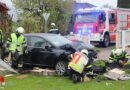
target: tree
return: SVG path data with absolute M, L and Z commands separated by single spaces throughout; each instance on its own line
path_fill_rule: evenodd
M 44 22 L 42 14 L 46 12 L 49 13 L 50 13 L 50 18 L 49 16 L 48 24 L 52 23 L 50 22 L 55 22 L 56 24 L 59 28 L 60 31 L 61 29 L 61 32 L 65 30 L 67 30 L 69 19 L 70 21 L 70 15 L 72 12 L 73 0 L 12 0 L 16 8 L 22 10 L 22 13 L 18 16 L 21 18 L 25 20 L 26 18 L 30 18 L 34 18 L 36 19 L 41 18 L 41 23 L 40 21 L 39 25 L 42 25 L 42 28 L 40 29 L 44 29 L 43 26 L 43 24 Z M 22 16 L 27 17 L 25 18 L 23 18 L 24 17 Z M 28 31 L 30 31 L 29 29 Z M 41 31 L 43 30 L 39 30 Z
M 130 8 L 130 0 L 118 0 L 118 7 L 123 8 Z

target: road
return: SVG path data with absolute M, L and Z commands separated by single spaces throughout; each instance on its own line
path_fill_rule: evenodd
M 110 53 L 111 55 L 111 50 L 116 46 L 113 44 L 109 46 L 110 47 L 105 48 L 97 46 L 99 47 L 97 48 L 100 48 L 100 52 L 98 52 L 98 60 L 108 60 L 109 58 Z M 126 48 L 127 53 L 130 55 L 130 47 L 128 48 Z M 130 63 L 130 60 L 129 61 Z

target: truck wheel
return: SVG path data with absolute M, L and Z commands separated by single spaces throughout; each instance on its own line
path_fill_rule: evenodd
M 67 62 L 63 61 L 58 61 L 56 64 L 55 68 L 56 72 L 57 75 L 62 76 L 67 74 L 67 69 L 68 65 Z
M 104 47 L 108 47 L 110 42 L 110 39 L 108 34 L 107 33 L 104 37 L 104 39 L 103 43 Z

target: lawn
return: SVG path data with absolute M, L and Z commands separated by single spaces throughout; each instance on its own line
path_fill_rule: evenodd
M 20 75 L 17 74 L 12 77 L 7 77 L 5 78 L 6 86 L 3 88 L 0 87 L 0 90 L 2 89 L 7 90 L 130 90 L 130 80 L 126 81 L 119 81 L 105 80 L 99 83 L 98 84 L 96 80 L 93 80 L 89 82 L 82 82 L 77 84 L 73 84 L 72 81 L 68 80 L 67 77 L 57 77 L 41 76 L 35 76 L 28 74 L 26 75 L 28 76 L 22 79 L 18 79 L 15 77 Z
M 118 80 L 120 81 L 115 81 L 106 79 L 102 80 L 99 84 L 97 81 L 99 80 L 97 78 L 92 80 L 89 82 L 82 82 L 77 84 L 73 84 L 72 81 L 67 79 L 67 77 L 61 77 L 45 76 L 36 76 L 29 74 L 27 74 L 27 77 L 20 79 L 15 78 L 18 76 L 20 76 L 20 74 L 14 74 L 14 76 L 10 77 L 6 77 L 5 80 L 6 86 L 4 88 L 0 87 L 0 90 L 2 89 L 7 90 L 130 90 L 130 80 L 124 81 Z M 129 69 L 127 70 L 125 71 L 130 74 L 130 69 Z M 128 66 L 130 63 L 127 63 Z M 4 76 L 5 75 L 0 75 L 0 76 Z M 97 77 L 100 78 L 102 77 Z

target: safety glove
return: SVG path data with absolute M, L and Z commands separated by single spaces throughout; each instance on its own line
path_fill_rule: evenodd
M 25 54 L 27 55 L 28 54 L 28 50 L 25 50 Z

